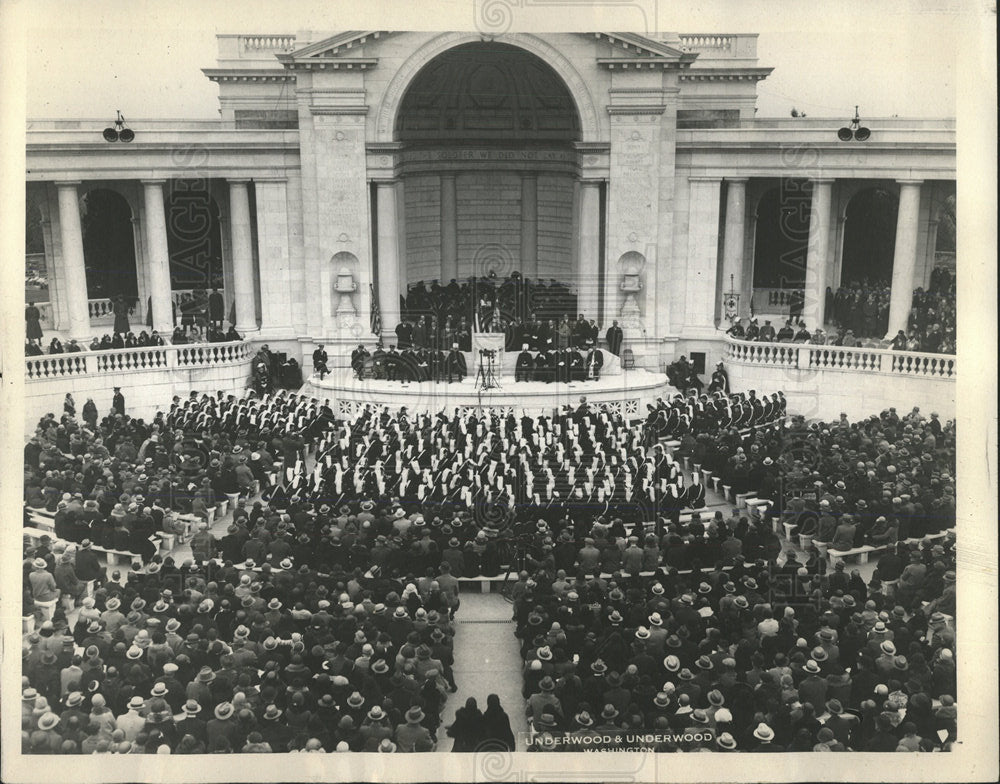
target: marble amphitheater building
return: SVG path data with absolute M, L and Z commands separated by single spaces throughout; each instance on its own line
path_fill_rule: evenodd
M 655 39 L 630 33 L 502 34 L 353 31 L 328 34 L 230 34 L 218 36 L 218 60 L 201 71 L 218 86 L 218 121 L 127 119 L 134 141 L 110 143 L 101 137 L 108 120 L 31 120 L 27 129 L 28 266 L 43 271 L 46 287 L 35 297 L 45 335 L 86 342 L 112 329 L 111 290 L 124 288 L 134 303 L 131 321 L 169 336 L 193 293 L 217 287 L 245 342 L 29 358 L 26 380 L 28 422 L 58 406 L 71 376 L 77 393 L 110 398 L 112 386 L 122 386 L 135 413 L 152 413 L 176 392 L 244 389 L 253 353 L 261 343 L 299 362 L 308 380 L 315 345 L 326 345 L 332 368 L 346 370 L 352 348 L 376 343 L 373 326 L 392 342 L 403 295 L 419 282 L 512 274 L 559 287 L 576 311 L 606 329 L 619 320 L 629 361 L 609 361 L 597 401 L 621 401 L 631 413 L 668 391 L 664 368 L 683 354 L 707 375 L 722 360 L 736 389 L 786 390 L 791 409 L 817 416 L 868 415 L 899 399 L 936 406 L 944 419 L 954 413 L 955 361 L 947 354 L 895 353 L 882 342 L 851 351 L 796 345 L 773 351 L 726 336 L 733 317 L 783 324 L 798 294 L 802 320 L 810 330 L 830 322 L 830 290 L 869 277 L 892 290 L 886 338 L 906 328 L 914 289 L 928 286 L 935 266 L 954 266 L 954 248 L 941 241 L 939 225 L 955 194 L 955 127 L 953 119 L 860 118 L 870 135 L 838 137 L 852 117 L 754 119 L 757 86 L 772 70 L 758 59 L 756 34 L 665 34 Z M 335 372 L 314 390 L 344 412 L 372 397 L 372 389 L 353 386 Z M 527 393 L 528 405 L 542 410 L 564 392 Z M 418 407 L 440 401 L 412 393 Z M 502 406 L 510 383 L 490 400 Z M 389 389 L 385 402 L 405 402 Z

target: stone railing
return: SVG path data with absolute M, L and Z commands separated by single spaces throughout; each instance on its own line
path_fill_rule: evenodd
M 952 355 L 890 350 L 885 349 L 790 343 L 766 343 L 743 341 L 726 336 L 726 357 L 728 361 L 745 365 L 790 368 L 802 370 L 826 370 L 868 373 L 919 378 L 956 379 L 956 357 Z
M 696 69 L 703 61 L 730 60 L 754 61 L 757 57 L 757 34 L 679 34 L 679 48 L 684 51 L 697 53 L 699 58 L 695 65 Z
M 734 36 L 730 35 L 708 34 L 683 34 L 679 36 L 682 48 L 686 50 L 729 50 L 733 47 Z
M 114 374 L 175 369 L 188 369 L 232 365 L 247 362 L 253 354 L 253 346 L 242 341 L 222 343 L 174 345 L 101 351 L 84 351 L 76 353 L 30 357 L 25 358 L 25 381 L 35 381 L 84 376 Z
M 240 35 L 240 49 L 245 52 L 272 51 L 290 51 L 295 47 L 296 35 Z

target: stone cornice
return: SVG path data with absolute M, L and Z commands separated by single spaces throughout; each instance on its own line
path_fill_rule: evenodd
M 612 57 L 610 58 L 597 58 L 596 62 L 602 68 L 609 70 L 650 70 L 654 69 L 667 70 L 674 70 L 685 69 L 690 66 L 690 62 L 646 57 Z
M 256 69 L 228 69 L 206 68 L 201 71 L 210 80 L 217 83 L 226 82 L 294 82 L 296 78 L 294 74 L 287 71 L 263 68 Z
M 284 56 L 278 55 L 278 59 L 288 70 L 295 71 L 338 70 L 351 70 L 364 71 L 372 69 L 378 65 L 378 58 L 373 57 L 355 58 L 335 58 L 331 57 L 313 58 L 302 60 L 293 59 L 292 55 Z
M 687 70 L 678 77 L 681 82 L 711 81 L 751 81 L 756 82 L 765 79 L 774 69 L 769 67 L 761 68 L 728 68 L 696 69 Z
M 337 115 L 366 115 L 370 108 L 366 105 L 343 105 L 341 106 L 310 106 L 309 108 L 312 115 L 328 116 Z
M 610 115 L 662 115 L 667 107 L 665 104 L 627 104 L 625 105 L 607 105 L 607 113 Z

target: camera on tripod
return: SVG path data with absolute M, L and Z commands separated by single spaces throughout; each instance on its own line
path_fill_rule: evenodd
M 492 389 L 499 389 L 500 385 L 494 368 L 495 362 L 498 353 L 497 349 L 480 348 L 479 353 L 480 357 L 479 366 L 477 373 L 476 384 L 477 389 L 487 390 Z

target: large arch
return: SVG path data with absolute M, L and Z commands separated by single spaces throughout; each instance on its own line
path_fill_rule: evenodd
M 132 207 L 125 196 L 113 189 L 98 186 L 87 190 L 80 199 L 83 246 L 89 299 L 108 298 L 121 294 L 127 302 L 136 303 L 139 292 Z
M 516 272 L 527 278 L 566 281 L 573 275 L 574 192 L 578 154 L 573 144 L 581 140 L 581 119 L 573 94 L 557 71 L 537 54 L 507 42 L 476 39 L 443 47 L 410 78 L 396 110 L 392 139 L 403 148 L 396 173 L 402 185 L 402 276 L 408 288 L 439 279 L 478 277 L 491 273 L 503 278 Z
M 840 285 L 847 286 L 854 284 L 889 285 L 892 279 L 892 274 L 898 204 L 898 196 L 888 189 L 877 186 L 860 190 L 852 196 L 846 207 L 845 216 Z
M 384 91 L 375 120 L 375 142 L 393 142 L 397 117 L 405 95 L 412 81 L 421 70 L 438 56 L 450 49 L 464 44 L 484 42 L 484 36 L 471 32 L 448 32 L 435 37 L 416 50 L 398 69 Z M 518 47 L 537 56 L 550 66 L 560 78 L 573 97 L 580 120 L 581 141 L 587 142 L 600 141 L 604 136 L 596 104 L 586 84 L 570 61 L 557 49 L 537 36 L 522 33 L 493 36 L 489 40 Z

